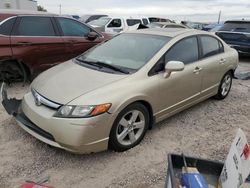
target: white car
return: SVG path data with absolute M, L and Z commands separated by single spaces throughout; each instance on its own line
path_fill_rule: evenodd
M 140 24 L 146 25 L 150 23 L 149 22 L 148 18 L 144 17 L 126 17 L 128 18 L 120 17 L 102 17 L 100 18 L 92 21 L 87 24 L 91 25 L 94 28 L 98 29 L 100 31 L 108 33 L 118 33 L 126 31 L 137 30 Z

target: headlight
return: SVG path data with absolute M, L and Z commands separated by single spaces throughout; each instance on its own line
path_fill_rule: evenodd
M 79 106 L 72 106 L 68 105 L 62 106 L 54 116 L 56 117 L 69 118 L 79 118 L 90 117 L 94 116 L 107 112 L 111 106 L 111 103 L 107 103 L 105 104 L 97 105 Z

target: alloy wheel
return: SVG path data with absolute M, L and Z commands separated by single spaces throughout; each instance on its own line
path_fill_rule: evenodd
M 138 110 L 132 110 L 127 113 L 121 118 L 117 127 L 116 132 L 117 141 L 122 145 L 126 146 L 134 144 L 142 135 L 145 128 L 146 123 L 145 122 L 145 118 L 143 114 L 143 113 Z
M 230 75 L 226 75 L 223 80 L 221 87 L 221 94 L 222 96 L 226 96 L 230 90 L 232 79 Z

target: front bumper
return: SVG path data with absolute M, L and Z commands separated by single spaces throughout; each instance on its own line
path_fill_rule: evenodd
M 26 131 L 38 139 L 52 146 L 60 148 L 76 153 L 86 153 L 97 152 L 105 150 L 108 148 L 108 144 L 109 134 L 113 121 L 112 114 L 105 113 L 99 116 L 94 117 L 90 118 L 61 118 L 53 117 L 55 110 L 49 108 L 45 106 L 36 106 L 33 97 L 31 93 L 26 94 L 22 100 L 12 99 L 8 99 L 6 89 L 2 86 L 2 103 L 4 107 L 9 114 L 14 116 L 19 125 Z

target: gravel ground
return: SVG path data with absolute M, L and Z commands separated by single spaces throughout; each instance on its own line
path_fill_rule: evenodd
M 75 187 L 83 188 L 116 187 L 149 188 L 164 187 L 167 164 L 167 153 L 184 153 L 188 155 L 223 161 L 227 154 L 236 132 L 239 127 L 243 129 L 250 141 L 250 80 L 234 80 L 231 93 L 224 101 L 218 101 L 211 99 L 205 101 L 166 120 L 156 125 L 152 130 L 148 132 L 140 145 L 128 151 L 122 153 L 118 153 L 110 151 L 87 155 L 75 155 L 59 149 L 53 148 L 37 140 L 21 129 L 18 126 L 13 118 L 7 115 L 2 106 L 0 106 L 0 188 L 6 188 L 17 187 L 26 180 L 36 180 L 43 177 L 50 176 L 50 184 L 56 187 L 61 188 Z M 28 85 L 15 84 L 10 89 L 10 95 L 18 97 L 22 97 L 25 92 L 28 91 Z M 242 59 L 239 67 L 237 71 L 250 71 L 250 59 Z

